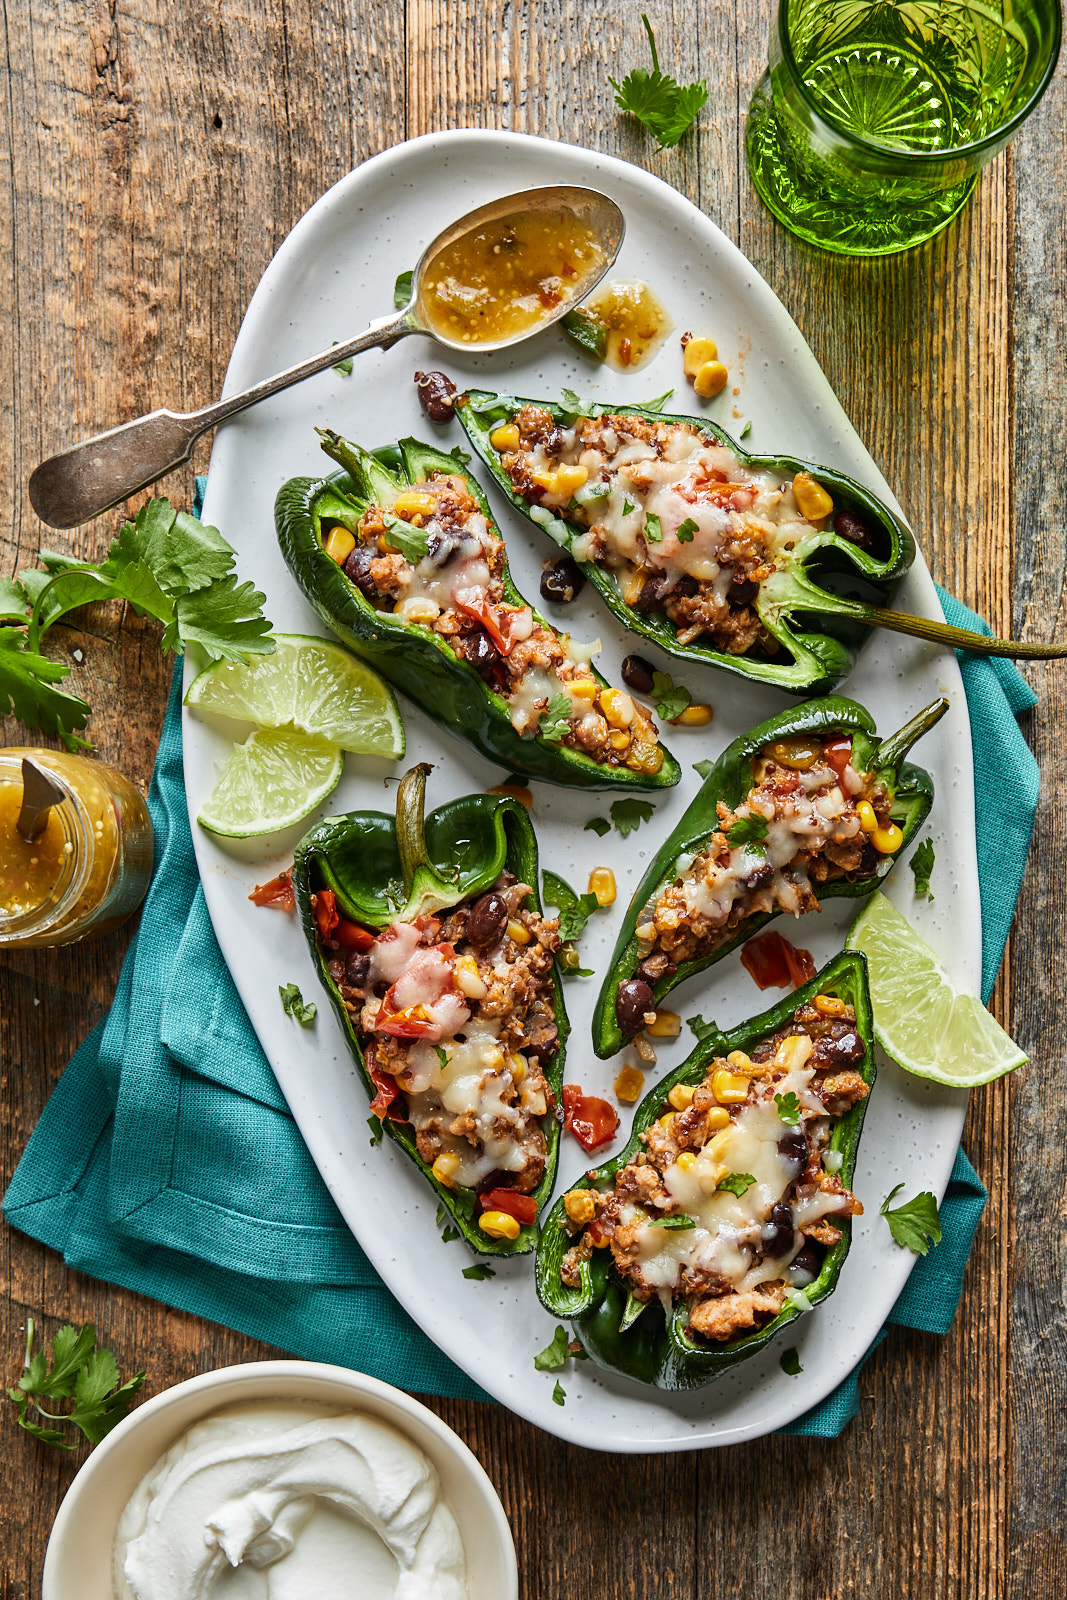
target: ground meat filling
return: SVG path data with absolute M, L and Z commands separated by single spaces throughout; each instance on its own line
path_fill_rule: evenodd
M 660 1301 L 669 1316 L 678 1300 L 686 1302 L 689 1334 L 722 1343 L 762 1327 L 780 1312 L 790 1291 L 803 1289 L 818 1277 L 826 1251 L 842 1238 L 841 1219 L 862 1213 L 862 1205 L 837 1176 L 840 1159 L 830 1148 L 834 1122 L 869 1093 L 860 1071 L 866 1053 L 851 1006 L 834 995 L 821 994 L 796 1010 L 790 1024 L 760 1042 L 750 1057 L 739 1051 L 712 1061 L 701 1084 L 674 1086 L 668 1111 L 641 1136 L 643 1151 L 618 1173 L 610 1190 L 574 1189 L 564 1198 L 568 1225 L 577 1238 L 561 1262 L 563 1281 L 580 1287 L 580 1266 L 597 1249 L 610 1249 L 616 1271 L 638 1302 Z
M 616 577 L 624 601 L 638 612 L 664 615 L 675 628 L 680 645 L 702 641 L 725 653 L 773 655 L 779 647 L 753 607 L 760 585 L 818 525 L 808 521 L 798 507 L 792 482 L 769 470 L 753 471 L 738 455 L 692 425 L 621 414 L 579 418 L 563 429 L 545 408 L 527 404 L 510 423 L 494 430 L 490 439 L 516 492 L 530 503 L 557 514 L 579 531 L 571 550 L 577 561 L 593 561 Z
M 448 911 L 384 929 L 368 952 L 327 951 L 327 964 L 361 1040 L 367 1066 L 377 1088 L 376 1113 L 405 1120 L 415 1128 L 418 1153 L 448 1188 L 512 1188 L 523 1195 L 536 1189 L 544 1173 L 547 1149 L 543 1121 L 555 1108 L 555 1097 L 545 1075 L 559 1047 L 551 964 L 560 944 L 558 922 L 525 907 L 532 889 L 505 871 L 491 890 Z
M 507 703 L 513 727 L 525 738 L 541 734 L 606 766 L 653 775 L 664 763 L 657 730 L 648 710 L 623 692 L 601 688 L 589 665 L 590 650 L 536 620 L 529 606 L 517 606 L 504 598 L 505 547 L 459 474 L 437 473 L 399 493 L 392 509 L 374 505 L 363 514 L 355 533 L 323 525 L 323 546 L 339 560 L 345 574 L 374 608 L 433 631 Z M 390 540 L 396 518 L 425 534 L 425 554 L 411 559 Z
M 653 984 L 685 963 L 705 956 L 734 938 L 749 918 L 778 910 L 796 916 L 819 909 L 818 887 L 836 880 L 873 876 L 881 859 L 880 844 L 893 844 L 898 836 L 887 833 L 893 797 L 875 775 L 853 768 L 851 739 L 835 736 L 824 739 L 792 739 L 766 747 L 752 764 L 753 786 L 735 811 L 718 803 L 719 827 L 700 854 L 680 861 L 678 875 L 646 908 L 637 928 L 639 963 L 635 976 Z

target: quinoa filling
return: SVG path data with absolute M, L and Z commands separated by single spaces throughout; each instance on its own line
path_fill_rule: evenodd
M 623 692 L 602 688 L 588 664 L 592 650 L 536 620 L 529 605 L 517 606 L 504 599 L 505 546 L 459 474 L 438 473 L 398 493 L 393 507 L 370 506 L 354 531 L 323 524 L 323 544 L 355 587 L 377 609 L 434 632 L 506 702 L 513 727 L 523 737 L 542 736 L 586 755 L 601 765 L 652 775 L 663 766 L 663 754 L 655 725 L 647 709 Z M 425 534 L 425 553 L 412 561 L 389 537 L 396 518 Z
M 479 1191 L 506 1188 L 527 1195 L 537 1188 L 545 1171 L 547 1149 L 543 1121 L 555 1108 L 555 1097 L 544 1073 L 559 1048 L 551 965 L 560 943 L 557 920 L 544 918 L 524 905 L 532 889 L 505 870 L 488 892 L 437 915 L 388 925 L 364 951 L 324 950 L 329 970 L 360 1038 L 368 1071 L 378 1092 L 371 1110 L 413 1125 L 419 1155 L 445 1186 Z
M 581 1263 L 599 1249 L 609 1249 L 615 1269 L 637 1302 L 659 1301 L 669 1317 L 676 1301 L 685 1301 L 689 1334 L 721 1343 L 761 1328 L 781 1311 L 791 1290 L 801 1290 L 818 1277 L 825 1254 L 842 1238 L 841 1219 L 862 1213 L 862 1205 L 839 1178 L 840 1155 L 830 1149 L 834 1122 L 869 1094 L 860 1071 L 866 1052 L 850 1004 L 821 993 L 796 1011 L 788 1025 L 762 1040 L 749 1056 L 739 1051 L 712 1061 L 701 1084 L 675 1086 L 667 1097 L 671 1108 L 640 1136 L 643 1150 L 617 1174 L 610 1190 L 575 1189 L 564 1198 L 568 1225 L 577 1238 L 561 1262 L 564 1283 L 579 1288 Z

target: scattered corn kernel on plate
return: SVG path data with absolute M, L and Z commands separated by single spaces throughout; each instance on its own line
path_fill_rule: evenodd
M 515 134 L 467 131 L 427 136 L 383 153 L 343 179 L 296 226 L 267 270 L 247 312 L 227 374 L 227 394 L 349 335 L 390 309 L 393 282 L 437 230 L 460 213 L 507 192 L 546 183 L 583 183 L 609 193 L 624 210 L 628 232 L 613 276 L 647 280 L 672 317 L 676 330 L 642 370 L 624 375 L 590 364 L 553 328 L 508 353 L 451 361 L 418 337 L 360 358 L 349 377 L 332 370 L 242 415 L 217 434 L 204 513 L 236 546 L 241 574 L 263 588 L 276 630 L 309 635 L 323 631 L 289 576 L 273 534 L 273 497 L 285 477 L 324 472 L 315 426 L 377 445 L 411 434 L 448 449 L 463 442 L 458 426 L 435 430 L 419 411 L 412 372 L 442 365 L 459 384 L 521 394 L 557 394 L 564 385 L 592 398 L 636 403 L 674 387 L 673 410 L 705 414 L 736 435 L 750 421 L 745 448 L 794 454 L 847 472 L 892 505 L 896 503 L 788 314 L 752 266 L 706 217 L 660 180 L 608 156 Z M 286 833 L 263 840 L 220 840 L 193 826 L 206 903 L 235 982 L 303 1136 L 344 1217 L 379 1273 L 430 1338 L 494 1397 L 555 1435 L 590 1448 L 640 1452 L 712 1447 L 759 1437 L 794 1421 L 830 1393 L 865 1355 L 916 1259 L 894 1244 L 877 1208 L 896 1184 L 944 1193 L 963 1124 L 967 1093 L 906 1075 L 884 1061 L 867 1115 L 854 1187 L 865 1206 L 835 1295 L 789 1331 L 803 1371 L 787 1376 L 774 1346 L 702 1390 L 673 1396 L 572 1361 L 558 1375 L 533 1368 L 555 1325 L 535 1297 L 531 1257 L 494 1262 L 495 1276 L 476 1282 L 461 1275 L 474 1259 L 461 1240 L 443 1244 L 435 1223 L 436 1199 L 418 1172 L 389 1141 L 370 1147 L 367 1099 L 315 975 L 297 920 L 250 906 L 247 894 L 290 862 L 295 841 L 315 816 Z M 535 783 L 532 813 L 543 865 L 583 893 L 595 868 L 615 873 L 617 900 L 591 917 L 579 953 L 598 976 L 567 982 L 571 1030 L 564 1081 L 614 1102 L 613 1084 L 632 1052 L 598 1062 L 589 1043 L 593 1003 L 625 908 L 648 863 L 700 785 L 692 763 L 717 756 L 734 736 L 792 703 L 778 692 L 657 657 L 715 716 L 664 730 L 684 773 L 678 787 L 647 795 L 654 814 L 631 831 L 585 832 L 618 798 Z M 980 911 L 974 844 L 972 749 L 960 675 L 952 653 L 901 636 L 873 635 L 841 691 L 869 706 L 884 734 L 941 694 L 951 710 L 915 753 L 938 787 L 929 830 L 936 848 L 935 902 L 916 900 L 906 863 L 890 877 L 888 894 L 931 944 L 957 986 L 980 986 Z M 328 814 L 369 807 L 391 812 L 402 766 L 430 761 L 429 805 L 499 784 L 505 775 L 402 698 L 408 750 L 403 764 L 349 755 Z M 671 1009 L 733 1026 L 781 996 L 757 991 L 736 953 L 674 991 Z M 235 724 L 184 713 L 186 787 L 194 819 L 232 746 Z M 587 590 L 551 617 L 580 640 L 602 644 L 596 663 L 612 683 L 635 642 Z M 490 491 L 518 587 L 532 599 L 552 547 Z M 781 930 L 822 964 L 840 949 L 856 905 L 846 899 Z M 678 337 L 686 329 L 714 340 L 730 381 L 704 404 L 684 380 Z M 920 557 L 897 596 L 900 607 L 940 619 L 936 593 Z M 320 1006 L 314 1029 L 282 1014 L 278 986 L 294 982 Z M 658 1058 L 643 1087 L 682 1061 L 694 1039 L 684 1024 L 680 1037 L 655 1039 Z M 562 1139 L 557 1192 L 571 1186 L 591 1160 L 569 1134 Z M 618 1143 L 596 1151 L 602 1161 L 627 1140 L 632 1106 L 621 1098 Z M 393 1382 L 405 1384 L 404 1351 L 397 1351 Z

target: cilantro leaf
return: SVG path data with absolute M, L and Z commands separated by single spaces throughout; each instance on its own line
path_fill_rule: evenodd
M 354 359 L 350 356 L 333 365 L 332 370 L 339 375 L 346 377 L 351 376 L 354 368 Z
M 647 543 L 654 544 L 662 541 L 663 536 L 661 519 L 658 515 L 645 513 L 644 534 Z
M 665 391 L 661 395 L 644 402 L 640 403 L 640 409 L 647 411 L 662 412 L 667 402 L 674 393 L 674 389 L 672 388 Z
M 24 585 L 13 577 L 0 577 L 0 621 L 14 620 L 21 624 L 26 622 L 31 601 Z
M 916 896 L 926 895 L 927 899 L 932 901 L 934 897 L 930 891 L 930 884 L 935 858 L 935 849 L 932 841 L 928 836 L 918 845 L 910 861 L 910 865 L 914 878 Z
M 133 522 L 124 523 L 99 571 L 110 581 L 119 581 L 126 568 L 141 561 L 161 590 L 173 599 L 190 591 L 204 588 L 230 574 L 234 565 L 234 551 L 217 529 L 184 512 L 174 510 L 165 497 L 157 497 L 141 507 Z
M 568 388 L 562 388 L 560 392 L 562 406 L 569 414 L 582 415 L 585 409 L 581 399 L 576 392 Z
M 69 675 L 69 668 L 61 663 L 53 662 L 30 648 L 27 633 L 18 628 L 0 628 L 0 715 L 13 714 L 28 728 L 39 728 L 60 736 L 72 752 L 85 742 L 76 738 L 71 730 L 84 728 L 91 712 L 90 706 L 79 697 L 54 687 Z
M 698 1014 L 686 1020 L 687 1024 L 695 1036 L 698 1044 L 702 1044 L 718 1033 L 717 1025 L 713 1022 L 707 1022 Z
M 649 1226 L 671 1230 L 689 1230 L 696 1226 L 695 1219 L 684 1213 L 677 1213 L 650 1220 Z
M 567 942 L 578 939 L 584 931 L 591 913 L 599 909 L 599 902 L 593 893 L 579 894 L 556 873 L 546 869 L 542 875 L 544 901 L 558 908 L 560 937 Z
M 801 1374 L 803 1369 L 800 1363 L 798 1353 L 794 1346 L 782 1352 L 779 1363 L 781 1370 L 788 1375 L 793 1376 Z
M 295 1018 L 302 1026 L 308 1026 L 313 1022 L 317 1012 L 317 1005 L 313 1002 L 305 1004 L 298 986 L 292 982 L 278 988 L 285 1014 Z
M 462 1270 L 462 1276 L 466 1279 L 477 1281 L 482 1281 L 495 1276 L 495 1271 L 487 1263 L 477 1263 Z
M 654 814 L 654 808 L 651 803 L 633 798 L 627 798 L 612 803 L 609 809 L 613 825 L 624 838 L 638 828 L 642 823 L 650 820 Z
M 724 836 L 733 848 L 761 841 L 768 835 L 769 824 L 766 818 L 756 813 L 750 813 L 738 818 L 728 829 L 724 830 Z
M 624 498 L 624 503 L 622 509 L 622 515 L 630 515 L 635 509 L 634 503 L 627 498 Z
M 583 831 L 593 831 L 598 837 L 604 837 L 610 830 L 610 823 L 605 819 L 601 817 L 594 817 L 589 819 L 585 822 Z
M 566 1392 L 559 1381 L 557 1380 L 554 1387 L 552 1395 L 552 1399 L 555 1404 L 562 1406 L 566 1404 Z
M 562 1325 L 558 1325 L 550 1342 L 544 1349 L 534 1356 L 533 1361 L 536 1371 L 560 1371 L 565 1365 L 569 1357 L 567 1333 Z
M 235 575 L 230 575 L 208 586 L 178 598 L 175 605 L 175 624 L 164 631 L 163 649 L 174 648 L 176 635 L 182 644 L 198 643 L 214 658 L 243 663 L 249 655 L 272 654 L 276 646 L 270 636 L 271 625 L 261 612 L 265 595 L 250 581 L 239 583 Z
M 641 14 L 652 56 L 653 70 L 635 69 L 628 74 L 621 85 L 609 76 L 609 81 L 616 92 L 616 103 L 624 111 L 633 115 L 647 127 L 657 140 L 659 150 L 677 145 L 707 101 L 709 92 L 703 79 L 685 87 L 660 71 L 655 40 L 647 15 Z
M 666 721 L 672 721 L 682 713 L 692 702 L 692 696 L 689 690 L 681 685 L 676 685 L 670 674 L 654 670 L 653 679 L 652 698 L 658 713 Z
M 780 1119 L 784 1123 L 791 1126 L 797 1126 L 800 1121 L 800 1108 L 798 1099 L 795 1092 L 791 1091 L 786 1094 L 775 1093 L 774 1097 Z
M 561 693 L 551 697 L 538 725 L 537 736 L 550 742 L 559 743 L 570 728 L 574 707 L 569 695 Z
M 927 1255 L 930 1245 L 937 1246 L 941 1241 L 942 1233 L 936 1200 L 931 1191 L 923 1191 L 897 1208 L 889 1209 L 890 1202 L 903 1187 L 903 1183 L 896 1185 L 880 1206 L 880 1214 L 887 1219 L 893 1239 L 897 1245 L 919 1255 Z
M 755 1184 L 757 1180 L 752 1174 L 744 1173 L 734 1173 L 726 1176 L 716 1185 L 717 1191 L 727 1191 L 738 1197 L 743 1196 L 751 1186 Z
M 676 537 L 680 543 L 685 543 L 692 542 L 695 532 L 700 530 L 698 523 L 691 518 L 687 517 L 679 526 L 676 532 Z
M 436 1211 L 435 1220 L 436 1225 L 441 1231 L 442 1242 L 446 1243 L 453 1242 L 461 1237 L 459 1230 L 451 1225 L 451 1218 L 443 1203 L 439 1203 Z
M 370 1130 L 370 1143 L 372 1147 L 382 1143 L 383 1130 L 382 1124 L 377 1117 L 372 1116 L 368 1120 L 368 1127 Z
M 746 419 L 746 420 L 738 435 L 738 439 L 741 440 L 745 439 L 751 432 L 752 424 L 751 419 Z
M 395 281 L 393 295 L 395 309 L 404 309 L 408 304 L 411 298 L 413 290 L 413 270 L 408 270 L 399 274 Z
M 716 763 L 711 758 L 707 758 L 699 762 L 693 764 L 693 769 L 700 776 L 702 780 L 706 780 L 710 775 Z
M 114 1355 L 104 1348 L 97 1349 L 95 1331 L 90 1323 L 78 1330 L 69 1324 L 58 1331 L 53 1342 L 51 1368 L 42 1349 L 33 1352 L 35 1329 L 33 1319 L 27 1319 L 27 1342 L 24 1369 L 16 1388 L 7 1389 L 16 1406 L 18 1426 L 43 1442 L 57 1448 L 74 1449 L 75 1443 L 68 1429 L 75 1426 L 93 1445 L 99 1442 L 126 1413 L 133 1396 L 140 1390 L 146 1375 L 142 1371 L 123 1384 Z M 57 1413 L 45 1408 L 40 1402 L 67 1399 L 73 1395 L 74 1403 L 70 1411 Z M 44 1418 L 47 1423 L 61 1426 L 43 1426 L 35 1420 L 35 1415 Z
M 426 531 L 384 512 L 390 543 L 396 547 L 413 566 L 427 554 L 429 536 Z

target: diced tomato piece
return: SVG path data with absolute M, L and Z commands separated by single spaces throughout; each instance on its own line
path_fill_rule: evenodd
M 602 1248 L 609 1245 L 614 1225 L 605 1223 L 601 1217 L 597 1215 L 588 1226 L 587 1233 L 590 1241 L 595 1248 Z
M 315 915 L 320 939 L 325 943 L 330 943 L 332 933 L 339 923 L 339 915 L 336 909 L 336 898 L 333 890 L 320 890 L 315 897 Z
M 514 621 L 521 616 L 529 617 L 529 607 L 516 608 L 493 604 L 482 591 L 463 590 L 456 593 L 455 602 L 458 608 L 480 623 L 500 653 L 506 657 L 518 641 L 513 635 Z
M 776 930 L 770 930 L 748 941 L 742 948 L 741 957 L 742 963 L 760 989 L 798 987 L 815 975 L 816 967 L 810 951 L 795 947 Z
M 522 1194 L 510 1189 L 502 1188 L 494 1188 L 479 1195 L 479 1205 L 483 1211 L 492 1210 L 502 1211 L 513 1217 L 522 1225 L 531 1225 L 536 1221 L 538 1209 L 537 1203 L 532 1195 Z
M 333 942 L 338 948 L 363 952 L 370 950 L 376 942 L 376 936 L 360 925 L 340 917 L 333 933 Z
M 396 1010 L 387 1010 L 388 996 L 386 996 L 375 1022 L 375 1031 L 392 1037 L 414 1039 L 436 1036 L 439 1032 L 439 1025 L 426 1015 L 425 1008 L 419 1005 Z
M 256 886 L 252 893 L 248 896 L 249 900 L 258 906 L 273 908 L 289 911 L 295 907 L 295 898 L 291 878 L 292 867 L 287 869 L 262 886 Z
M 841 736 L 823 742 L 823 756 L 828 765 L 832 768 L 839 780 L 843 780 L 845 770 L 851 761 L 853 740 L 851 736 Z
M 401 1096 L 400 1086 L 392 1075 L 382 1072 L 368 1061 L 368 1072 L 377 1092 L 370 1108 L 372 1114 L 382 1120 L 386 1118 L 397 1121 L 407 1121 L 406 1108 Z
M 564 1126 L 588 1152 L 612 1141 L 619 1125 L 619 1115 L 608 1102 L 599 1098 L 585 1095 L 579 1085 L 564 1085 L 562 1089 L 562 1099 L 564 1111 Z

